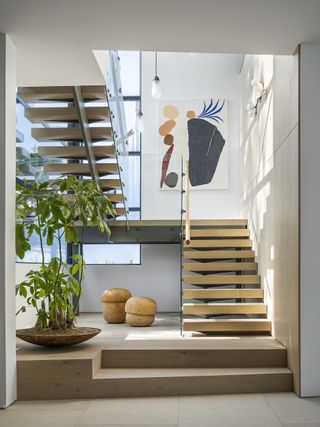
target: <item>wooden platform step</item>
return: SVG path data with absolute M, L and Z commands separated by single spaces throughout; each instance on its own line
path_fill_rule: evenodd
M 87 176 L 91 175 L 90 168 L 88 163 L 84 164 L 76 163 L 54 163 L 52 164 L 45 164 L 43 168 L 44 172 L 50 174 L 54 174 L 58 175 L 63 174 L 68 174 L 84 176 L 87 175 Z M 115 163 L 101 163 L 96 165 L 99 176 L 100 175 L 117 174 L 118 172 L 118 165 Z
M 205 240 L 207 239 L 194 240 L 192 239 L 189 244 L 184 243 L 184 248 L 225 248 L 223 247 L 230 248 L 251 248 L 252 246 L 252 241 L 249 239 L 225 239 Z
M 249 237 L 250 236 L 250 232 L 249 230 L 244 228 L 242 229 L 235 229 L 237 228 L 231 229 L 232 228 L 226 229 L 228 228 L 222 229 L 209 229 L 205 228 L 207 229 L 191 229 L 191 238 L 197 237 L 210 238 L 210 237 L 223 238 L 245 237 Z
M 249 224 L 248 223 L 247 219 L 206 219 L 196 220 L 194 219 L 190 221 L 190 223 L 191 227 L 198 226 L 208 226 L 208 227 L 212 226 L 216 227 L 218 226 L 229 227 L 233 227 L 237 226 L 241 227 L 245 227 Z
M 31 133 L 33 138 L 39 142 L 62 141 L 82 141 L 82 136 L 81 131 L 79 127 L 75 128 L 33 128 Z M 91 139 L 94 141 L 112 141 L 112 129 L 109 127 L 91 127 L 90 129 Z
M 208 300 L 210 299 L 214 300 L 241 299 L 263 299 L 264 295 L 264 291 L 261 289 L 183 289 L 183 299 L 204 300 Z
M 86 148 L 82 146 L 38 146 L 38 153 L 40 156 L 53 158 L 70 159 L 87 159 Z M 112 145 L 108 146 L 94 146 L 93 151 L 96 159 L 112 158 L 116 156 L 115 147 Z
M 227 259 L 249 259 L 255 257 L 255 252 L 252 250 L 243 250 L 239 249 L 237 250 L 185 250 L 183 256 L 185 258 L 197 260 L 220 259 L 220 260 Z
M 45 349 L 40 358 L 31 352 L 30 347 L 23 344 L 17 355 L 18 379 L 17 378 L 18 400 L 72 399 L 79 398 L 83 399 L 127 396 L 136 397 L 141 396 L 174 395 L 259 392 L 292 391 L 292 373 L 286 368 L 287 358 L 287 349 L 271 337 L 235 337 L 235 338 L 219 339 L 183 340 L 179 339 L 126 341 L 122 345 L 109 343 L 107 349 L 102 349 L 97 345 L 75 349 L 71 352 L 62 350 L 56 353 Z
M 267 308 L 266 304 L 260 303 L 202 303 L 184 303 L 183 306 L 183 313 L 193 315 L 227 315 L 250 314 L 267 314 Z
M 70 123 L 80 121 L 75 107 L 44 107 L 40 108 L 34 107 L 25 109 L 25 117 L 32 123 L 36 124 L 45 122 L 46 123 L 52 123 L 63 122 Z M 96 122 L 107 121 L 110 117 L 109 111 L 108 107 L 104 106 L 99 106 L 97 107 L 88 107 L 85 109 L 86 117 L 90 123 Z
M 233 334 L 257 334 L 261 333 L 266 334 L 271 334 L 271 322 L 265 319 L 184 319 L 183 322 L 184 331 L 204 332 L 205 333 L 210 332 L 214 333 Z
M 256 275 L 209 275 L 203 276 L 197 275 L 191 276 L 183 276 L 183 282 L 186 286 L 187 284 L 196 285 L 206 286 L 215 285 L 234 285 L 239 284 L 239 285 L 243 284 L 260 285 L 260 280 L 261 282 L 260 276 Z
M 196 262 L 192 263 L 184 263 L 183 267 L 185 271 L 202 272 L 220 272 L 227 271 L 225 272 L 236 271 L 257 271 L 257 263 L 251 262 L 205 262 L 203 263 Z
M 48 87 L 20 87 L 17 94 L 25 103 L 49 102 L 53 101 L 66 102 L 73 102 L 74 100 L 72 86 L 52 86 Z M 82 86 L 82 96 L 84 100 L 88 102 L 93 101 L 106 100 L 106 90 L 105 86 Z

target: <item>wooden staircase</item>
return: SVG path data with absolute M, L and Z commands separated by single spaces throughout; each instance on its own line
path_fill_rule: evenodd
M 115 144 L 115 137 L 112 125 L 112 114 L 109 108 L 106 87 L 100 86 L 64 87 L 23 87 L 18 89 L 17 97 L 25 108 L 25 117 L 35 126 L 31 130 L 31 137 L 35 140 L 37 147 L 37 153 L 44 172 L 50 179 L 71 174 L 88 179 L 94 179 L 103 192 L 113 204 L 117 216 L 126 216 L 125 199 L 123 193 L 123 184 L 121 180 L 121 171 L 118 160 L 118 153 Z
M 216 334 L 271 334 L 271 323 L 267 318 L 267 306 L 264 302 L 264 292 L 261 288 L 260 277 L 257 273 L 258 269 L 247 224 L 247 220 L 197 220 L 191 221 L 190 244 L 184 243 L 183 254 L 183 332 L 192 332 Z

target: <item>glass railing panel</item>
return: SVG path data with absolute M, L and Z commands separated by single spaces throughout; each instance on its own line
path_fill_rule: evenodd
M 133 138 L 133 130 L 127 129 L 126 117 L 122 91 L 120 61 L 117 51 L 109 51 L 107 59 L 107 92 L 108 100 L 111 116 L 111 122 L 113 130 L 114 143 L 117 151 L 117 158 L 124 199 L 124 206 L 127 213 L 127 203 L 129 198 L 130 164 L 128 148 L 130 138 Z

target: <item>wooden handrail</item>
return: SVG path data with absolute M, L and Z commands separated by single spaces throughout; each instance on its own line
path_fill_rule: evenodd
M 189 170 L 189 162 L 190 161 L 186 160 L 185 167 L 185 186 L 186 190 L 185 192 L 186 196 L 185 205 L 186 216 L 185 225 L 185 242 L 187 245 L 190 244 L 190 238 L 191 240 L 190 233 L 190 191 Z

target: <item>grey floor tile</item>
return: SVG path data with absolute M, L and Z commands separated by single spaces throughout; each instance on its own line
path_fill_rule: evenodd
M 78 424 L 97 425 L 145 425 L 171 425 L 177 424 L 178 416 L 178 407 L 179 397 L 155 397 L 153 398 L 133 398 L 111 399 L 101 399 L 92 401 L 78 421 Z
M 270 405 L 280 420 L 284 424 L 315 424 L 320 423 L 320 398 L 300 398 L 293 393 L 271 393 L 269 394 L 265 394 L 265 396 Z
M 210 411 L 208 410 L 185 410 L 179 411 L 179 427 L 281 427 L 281 425 L 277 418 L 271 409 L 267 410 L 251 410 L 243 411 L 237 410 L 233 411 L 231 407 L 230 409 Z
M 296 424 L 298 423 L 292 423 L 288 424 L 286 423 L 281 425 L 284 427 L 320 427 L 320 423 L 319 423 L 314 424 L 316 423 L 309 424 L 311 423 L 304 424 L 306 423 L 300 424 L 302 423 Z
M 11 410 L 7 409 L 0 412 L 0 427 L 72 427 L 81 415 L 83 411 L 79 410 L 43 410 L 39 411 L 38 409 L 19 410 L 13 409 Z
M 263 394 L 238 394 L 236 395 L 218 395 L 196 396 L 184 396 L 180 397 L 179 406 L 180 410 L 208 410 L 227 409 L 232 408 L 232 410 L 252 410 L 263 409 L 267 410 L 270 409 L 268 404 Z
M 88 407 L 92 400 L 93 399 L 77 399 L 73 400 L 72 399 L 68 400 L 49 400 L 21 401 L 17 401 L 12 404 L 8 409 L 9 410 L 52 410 L 84 410 Z

